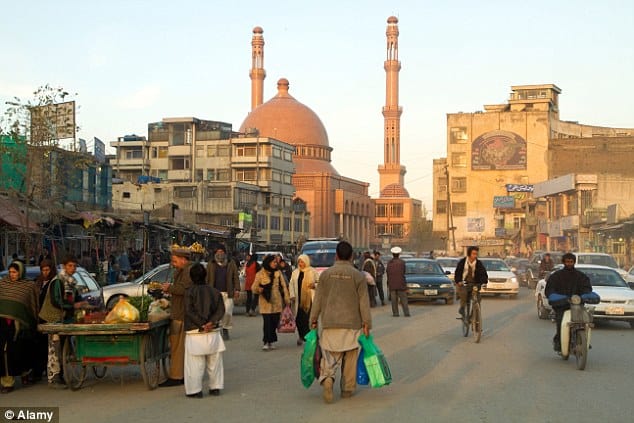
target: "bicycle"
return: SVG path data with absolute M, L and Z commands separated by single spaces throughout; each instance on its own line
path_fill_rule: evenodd
M 471 295 L 469 300 L 466 305 L 462 319 L 462 326 L 463 336 L 466 337 L 469 335 L 469 331 L 471 328 L 475 343 L 479 343 L 481 338 L 482 332 L 481 300 L 480 287 L 476 284 L 464 284 L 468 289 L 471 288 Z

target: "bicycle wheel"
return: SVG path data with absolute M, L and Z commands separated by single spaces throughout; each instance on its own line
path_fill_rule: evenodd
M 584 370 L 586 365 L 587 359 L 588 350 L 587 339 L 587 335 L 585 331 L 580 329 L 576 331 L 575 348 L 576 366 L 578 370 Z
M 82 364 L 79 358 L 77 358 L 76 351 L 76 336 L 68 336 L 65 341 L 62 352 L 62 362 L 63 376 L 67 386 L 73 391 L 81 388 L 86 376 L 86 366 Z
M 462 320 L 462 328 L 463 336 L 468 338 L 470 326 L 470 307 L 468 302 L 465 308 L 464 313 Z
M 481 310 L 479 302 L 474 301 L 472 313 L 472 323 L 473 327 L 472 330 L 475 343 L 479 343 L 481 338 L 482 332 L 482 327 Z

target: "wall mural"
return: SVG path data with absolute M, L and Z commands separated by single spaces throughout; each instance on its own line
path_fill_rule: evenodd
M 483 134 L 476 138 L 472 144 L 471 163 L 472 170 L 524 170 L 527 166 L 527 143 L 521 136 L 513 132 L 496 130 Z

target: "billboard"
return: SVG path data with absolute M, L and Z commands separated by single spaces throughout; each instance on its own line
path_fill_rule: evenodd
M 493 207 L 496 208 L 515 208 L 515 197 L 511 196 L 494 196 L 493 203 Z
M 35 143 L 43 143 L 63 139 L 74 138 L 76 129 L 75 118 L 75 101 L 53 104 L 42 106 L 37 106 L 30 108 L 31 120 L 31 141 Z
M 485 222 L 484 218 L 467 218 L 467 232 L 477 232 L 479 233 L 484 232 L 485 228 Z
M 494 130 L 481 135 L 473 141 L 471 157 L 472 170 L 525 170 L 527 167 L 527 144 L 526 140 L 516 133 L 506 131 Z
M 506 184 L 506 191 L 509 192 L 533 192 L 534 190 L 534 185 L 524 184 Z
M 94 144 L 94 155 L 96 160 L 100 163 L 104 163 L 105 161 L 106 152 L 105 147 L 105 143 L 99 139 L 95 137 L 93 138 Z

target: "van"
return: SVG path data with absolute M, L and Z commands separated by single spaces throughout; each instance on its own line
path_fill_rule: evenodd
M 300 254 L 305 254 L 310 258 L 311 266 L 316 269 L 319 274 L 326 269 L 334 265 L 336 258 L 336 248 L 339 242 L 340 241 L 328 240 L 307 241 L 302 247 Z

